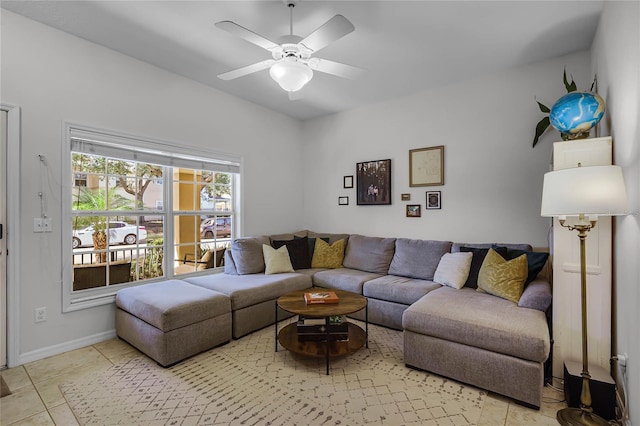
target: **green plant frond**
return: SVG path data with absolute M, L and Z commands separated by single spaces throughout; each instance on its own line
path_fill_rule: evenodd
M 541 112 L 546 113 L 550 113 L 550 109 L 545 105 L 540 103 L 540 102 L 536 100 L 537 103 Z
M 541 135 L 546 131 L 550 124 L 550 122 L 549 117 L 545 117 L 537 123 L 532 147 L 535 147 L 538 142 Z
M 594 75 L 594 79 L 591 86 L 589 91 L 593 93 L 593 92 L 597 92 L 597 75 L 598 74 Z
M 577 90 L 577 87 L 571 75 L 571 83 L 568 82 L 566 74 L 566 69 L 565 67 L 563 74 L 563 81 L 566 89 L 568 93 L 569 93 L 573 92 Z

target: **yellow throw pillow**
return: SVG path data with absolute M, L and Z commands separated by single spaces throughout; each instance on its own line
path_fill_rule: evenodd
M 507 261 L 494 250 L 490 249 L 481 266 L 478 277 L 478 291 L 484 292 L 518 303 L 524 289 L 524 285 L 528 275 L 528 266 L 526 253 L 514 259 Z
M 276 250 L 276 249 L 265 244 L 262 245 L 265 264 L 265 275 L 290 272 L 294 272 L 290 259 L 287 247 L 283 246 Z
M 311 266 L 313 268 L 323 268 L 334 269 L 343 267 L 343 262 L 345 246 L 345 240 L 343 239 L 337 241 L 331 245 L 319 238 L 316 239 Z

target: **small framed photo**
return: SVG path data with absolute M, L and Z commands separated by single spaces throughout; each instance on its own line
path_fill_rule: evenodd
M 421 217 L 421 205 L 417 204 L 419 205 L 407 205 L 406 208 L 406 217 Z
M 426 194 L 426 209 L 441 209 L 441 191 L 427 191 Z
M 352 175 L 348 176 L 344 176 L 343 179 L 343 188 L 353 188 L 353 182 L 354 176 Z
M 347 196 L 339 196 L 338 199 L 338 205 L 349 205 L 349 197 Z
M 404 201 L 410 201 L 411 197 L 411 194 L 409 193 L 405 193 L 401 194 L 401 200 Z

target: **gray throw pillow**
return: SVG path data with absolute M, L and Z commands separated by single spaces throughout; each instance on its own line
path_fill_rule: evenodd
M 418 279 L 432 280 L 441 258 L 444 254 L 449 252 L 451 247 L 452 243 L 448 241 L 424 240 L 398 238 L 395 244 L 395 251 L 388 274 Z

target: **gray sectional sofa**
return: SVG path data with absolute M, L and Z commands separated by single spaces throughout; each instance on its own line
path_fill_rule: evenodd
M 282 294 L 314 286 L 352 291 L 367 297 L 369 322 L 404 331 L 404 356 L 406 366 L 428 371 L 504 395 L 530 406 L 539 408 L 544 384 L 544 364 L 550 353 L 550 339 L 546 313 L 551 303 L 551 289 L 548 280 L 541 274 L 527 284 L 518 303 L 465 287 L 457 289 L 434 283 L 434 274 L 444 253 L 471 251 L 473 256 L 490 247 L 531 253 L 531 247 L 525 244 L 470 245 L 442 241 L 371 237 L 343 234 L 321 234 L 309 231 L 301 231 L 296 233 L 235 239 L 225 254 L 225 272 L 183 278 L 182 282 L 227 296 L 230 301 L 231 335 L 236 339 L 275 322 L 275 302 Z M 347 242 L 342 267 L 333 269 L 313 268 L 298 259 L 298 266 L 307 266 L 288 273 L 266 275 L 261 245 L 287 245 L 293 264 L 296 251 L 307 244 L 311 256 L 316 238 L 332 243 L 344 238 Z M 126 340 L 132 341 L 131 332 L 117 332 Z M 129 289 L 117 293 L 126 301 Z M 118 310 L 126 309 L 126 302 L 117 302 Z M 279 320 L 291 315 L 283 311 L 278 313 Z M 124 331 L 129 324 L 119 324 Z

